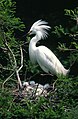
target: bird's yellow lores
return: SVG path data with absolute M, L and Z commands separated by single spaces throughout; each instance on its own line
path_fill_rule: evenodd
M 64 67 L 59 60 L 51 50 L 44 46 L 40 46 L 36 47 L 36 43 L 40 40 L 46 38 L 48 36 L 47 29 L 48 31 L 51 27 L 47 25 L 48 23 L 44 21 L 40 20 L 38 20 L 38 21 L 34 23 L 30 29 L 29 33 L 31 34 L 35 34 L 35 36 L 30 40 L 29 49 L 29 56 L 32 63 L 34 64 L 38 63 L 40 67 L 41 67 L 43 71 L 47 73 L 51 73 L 53 75 L 59 75 L 57 74 L 61 75 L 65 75 L 66 77 L 67 73 L 68 75 L 69 69 L 68 70 L 64 68 Z

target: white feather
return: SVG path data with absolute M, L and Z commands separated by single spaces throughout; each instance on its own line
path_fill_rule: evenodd
M 31 40 L 29 46 L 29 54 L 31 62 L 34 64 L 38 63 L 40 67 L 41 67 L 44 72 L 54 74 L 52 75 L 56 75 L 60 74 L 63 75 L 67 75 L 69 71 L 69 68 L 68 70 L 64 68 L 64 67 L 59 60 L 51 50 L 44 46 L 42 46 L 36 47 L 36 43 L 40 40 L 46 38 L 48 34 L 47 31 L 47 29 L 48 31 L 51 27 L 47 25 L 48 23 L 44 21 L 40 20 L 39 20 L 33 24 L 30 30 L 31 35 L 32 34 L 36 34 L 35 35 Z

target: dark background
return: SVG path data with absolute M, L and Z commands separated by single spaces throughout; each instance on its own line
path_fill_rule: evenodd
M 58 19 L 61 18 L 62 20 L 63 16 L 64 9 L 68 8 L 68 9 L 72 8 L 71 9 L 75 8 L 78 4 L 78 1 L 74 0 L 15 0 L 16 2 L 16 15 L 21 18 L 24 22 L 27 28 L 27 30 L 28 30 L 30 26 L 31 26 L 33 22 L 37 21 L 39 19 L 47 20 L 52 26 L 57 23 Z

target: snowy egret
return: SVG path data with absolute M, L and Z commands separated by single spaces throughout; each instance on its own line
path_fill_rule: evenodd
M 47 29 L 48 31 L 51 27 L 46 24 L 49 24 L 45 21 L 39 20 L 35 22 L 30 29 L 28 33 L 31 35 L 32 34 L 36 35 L 30 40 L 29 47 L 29 56 L 32 63 L 34 64 L 38 63 L 40 67 L 41 67 L 43 71 L 47 73 L 51 73 L 53 75 L 57 75 L 58 77 L 58 73 L 60 75 L 65 75 L 66 77 L 67 73 L 68 75 L 69 69 L 68 70 L 64 68 L 64 67 L 59 60 L 51 50 L 44 46 L 38 46 L 37 48 L 36 44 L 39 40 L 44 39 L 48 36 L 48 34 Z

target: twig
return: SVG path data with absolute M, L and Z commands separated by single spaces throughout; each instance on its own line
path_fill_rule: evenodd
M 55 89 L 55 85 L 57 81 L 57 79 L 53 84 L 52 88 L 53 86 L 53 91 Z
M 37 91 L 39 84 L 40 83 L 38 83 L 34 93 L 33 94 L 34 98 L 36 95 Z
M 13 59 L 14 65 L 13 69 L 15 70 L 17 76 L 18 82 L 20 86 L 21 89 L 22 87 L 22 83 L 20 79 L 19 72 L 23 66 L 23 55 L 22 48 L 20 48 L 21 52 L 21 65 L 19 69 L 17 69 L 17 64 L 15 56 L 9 46 L 8 46 L 5 34 L 4 35 L 4 43 L 6 47 L 10 53 Z
M 5 33 L 4 36 L 4 43 L 6 47 L 12 56 L 14 61 L 15 67 L 14 65 L 14 70 L 16 66 L 17 68 L 17 64 L 16 59 L 12 51 L 9 46 L 8 47 L 7 41 L 5 37 Z
M 14 70 L 9 68 L 3 67 L 0 63 L 0 69 L 11 71 L 12 71 Z
M 42 76 L 52 76 L 52 77 L 54 76 L 50 73 L 46 74 L 39 74 Z
M 15 72 L 14 72 L 3 82 L 2 86 L 2 90 L 4 90 L 4 84 L 13 76 Z
M 36 73 L 32 76 L 31 76 L 28 78 L 26 79 L 29 81 L 38 74 L 40 73 Z
M 25 42 L 20 45 L 22 46 L 29 43 L 30 42 Z
M 19 69 L 18 68 L 18 72 L 22 69 L 23 65 L 23 52 L 21 47 L 20 46 L 21 56 L 21 65 Z
M 62 51 L 78 51 L 78 49 L 67 49 L 66 47 L 66 49 L 59 47 L 58 49 Z
M 22 83 L 20 79 L 19 72 L 23 66 L 23 52 L 21 47 L 20 46 L 21 54 L 21 65 L 19 69 L 16 68 L 16 73 L 20 87 L 22 88 L 22 86 L 23 88 Z

